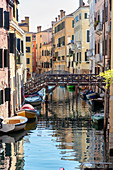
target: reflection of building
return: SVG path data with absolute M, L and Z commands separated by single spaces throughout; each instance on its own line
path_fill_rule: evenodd
M 75 46 L 75 65 L 74 70 L 75 68 L 75 73 L 79 73 L 83 74 L 85 73 L 89 73 L 89 62 L 87 56 L 87 49 L 89 49 L 89 6 L 85 6 L 82 4 L 74 13 L 74 34 L 75 40 L 74 38 Z
M 0 1 L 0 115 L 4 117 L 8 117 L 8 102 L 10 106 L 10 103 L 8 101 L 10 100 L 10 96 L 9 81 L 9 75 L 10 77 L 9 68 L 9 62 L 8 57 L 9 59 L 8 50 L 8 38 L 9 22 L 9 12 L 7 4 L 7 0 L 2 1 L 4 2 Z

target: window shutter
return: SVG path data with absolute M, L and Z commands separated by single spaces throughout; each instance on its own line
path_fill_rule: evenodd
M 15 43 L 14 38 L 14 33 L 10 33 L 10 37 L 9 35 L 10 38 L 9 43 L 10 41 L 9 45 L 10 43 L 10 47 L 9 51 L 10 53 L 14 53 L 14 41 Z
M 0 8 L 0 27 L 3 27 L 3 8 Z
M 9 30 L 9 12 L 5 11 L 4 12 L 4 28 L 7 30 Z
M 16 9 L 17 15 L 17 22 L 18 20 L 18 9 Z
M 17 39 L 17 49 L 20 53 L 20 39 Z
M 24 47 L 23 40 L 21 40 L 21 52 L 24 53 Z
M 0 49 L 0 68 L 3 68 L 3 51 L 4 50 Z
M 87 30 L 87 42 L 89 42 L 89 30 Z
M 13 7 L 13 16 L 15 19 L 15 4 Z
M 1 90 L 0 93 L 0 105 L 3 104 L 3 90 Z
M 8 67 L 8 50 L 5 49 L 4 52 L 4 67 Z
M 5 102 L 8 101 L 10 101 L 10 88 L 6 88 L 5 91 Z

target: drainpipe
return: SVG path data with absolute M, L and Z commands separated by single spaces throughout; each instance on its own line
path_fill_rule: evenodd
M 8 35 L 8 76 L 9 88 L 10 90 L 10 56 L 9 51 L 10 47 L 9 38 L 9 32 Z M 11 101 L 10 103 L 11 97 L 11 92 L 10 95 L 10 99 L 8 103 L 8 117 L 12 116 L 11 115 L 11 106 L 10 108 L 11 104 Z

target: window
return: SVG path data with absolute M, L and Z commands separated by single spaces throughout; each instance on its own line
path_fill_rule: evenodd
M 65 28 L 65 21 L 55 27 L 55 33 L 59 32 L 60 31 Z
M 3 8 L 0 8 L 0 28 L 3 27 Z
M 40 42 L 40 47 L 41 49 L 42 45 Z
M 15 49 L 14 51 L 14 43 L 15 45 L 14 41 L 15 43 L 14 38 L 14 33 L 10 33 L 9 40 L 10 49 L 9 50 L 10 53 L 14 53 Z
M 9 30 L 9 12 L 5 11 L 4 12 L 4 28 L 7 30 Z
M 17 39 L 17 49 L 20 53 L 20 41 L 21 43 L 20 39 Z
M 89 42 L 89 30 L 87 30 L 87 42 Z
M 31 37 L 26 37 L 26 42 L 31 42 Z
M 80 63 L 81 61 L 81 51 L 80 53 Z
M 72 28 L 74 28 L 74 20 L 72 20 Z
M 13 7 L 13 16 L 15 19 L 15 4 Z
M 0 105 L 3 104 L 3 90 L 0 90 Z
M 85 20 L 86 19 L 88 18 L 88 14 L 86 12 L 84 15 Z
M 18 9 L 16 9 L 16 18 L 18 22 Z
M 81 20 L 81 12 L 79 15 L 79 20 Z
M 58 61 L 60 61 L 60 57 L 58 57 Z
M 30 68 L 27 68 L 27 72 L 30 72 Z
M 0 49 L 0 68 L 3 68 L 3 49 Z
M 65 60 L 65 56 L 62 56 L 62 60 Z
M 79 16 L 76 16 L 75 21 L 78 22 L 79 20 Z
M 5 91 L 5 102 L 8 101 L 10 101 L 10 91 L 11 89 L 10 88 L 6 88 Z
M 21 52 L 24 53 L 24 47 L 23 40 L 21 40 Z
M 27 58 L 27 64 L 30 64 L 30 58 Z
M 30 47 L 26 47 L 26 53 L 30 53 Z
M 89 61 L 87 59 L 87 52 L 85 52 L 85 61 Z
M 4 52 L 4 67 L 8 67 L 8 50 L 5 49 Z
M 74 42 L 74 35 L 72 35 L 72 39 Z

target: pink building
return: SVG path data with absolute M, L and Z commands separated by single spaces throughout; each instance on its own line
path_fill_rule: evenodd
M 37 27 L 36 42 L 36 55 L 37 69 L 37 73 L 40 74 L 42 70 L 41 60 L 42 56 L 42 45 L 46 44 L 50 42 L 52 37 L 52 28 L 47 29 L 43 31 L 41 30 L 41 26 L 39 26 Z
M 111 11 L 111 1 L 109 0 L 95 0 L 95 16 L 94 20 L 95 20 L 94 24 L 95 30 L 95 65 L 95 73 L 97 73 L 97 74 L 101 71 L 103 71 L 110 67 L 111 59 L 111 15 L 110 17 Z
M 9 77 L 10 75 L 8 67 L 9 67 L 9 63 L 8 50 L 8 38 L 9 22 L 9 16 L 7 0 L 0 0 L 0 116 L 7 117 L 10 115 L 10 98 Z

